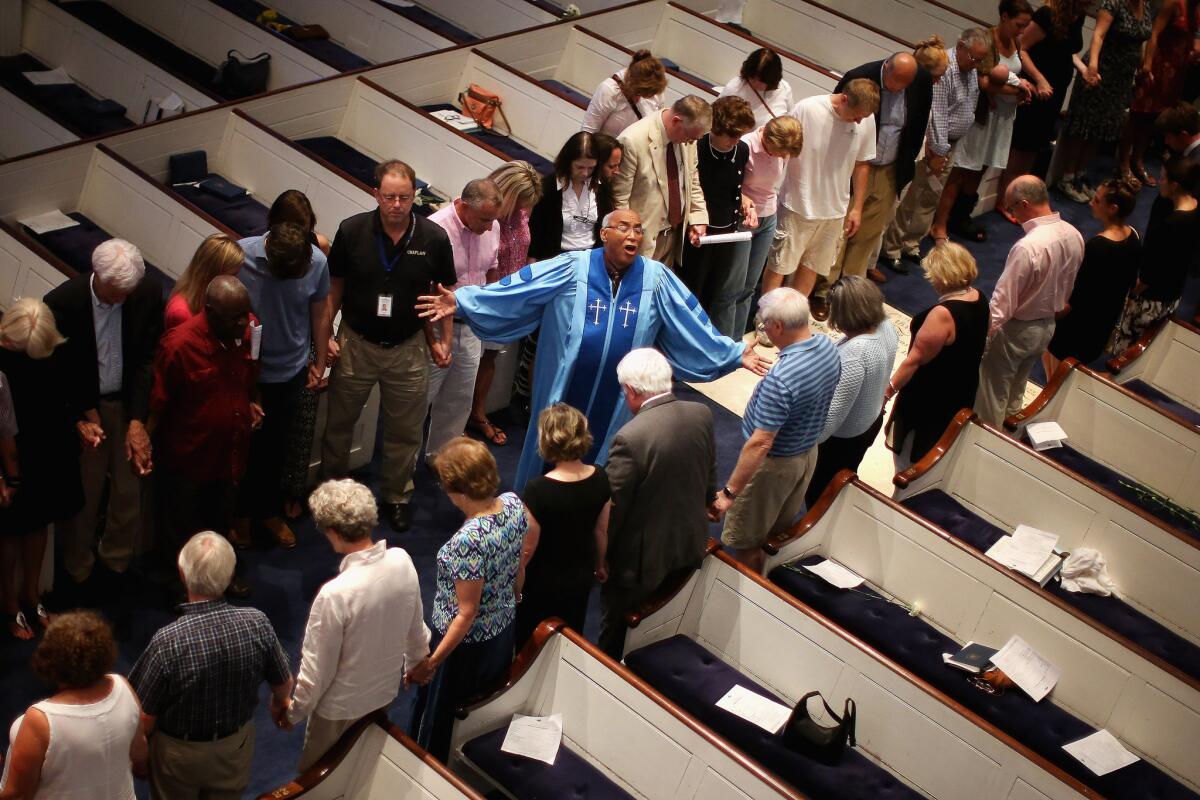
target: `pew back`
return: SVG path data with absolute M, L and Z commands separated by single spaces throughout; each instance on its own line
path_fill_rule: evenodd
M 1147 334 L 1125 354 L 1109 362 L 1110 369 L 1116 369 L 1115 382 L 1125 384 L 1135 380 L 1141 380 L 1175 400 L 1194 409 L 1200 409 L 1200 330 L 1191 325 L 1171 318 L 1155 330 Z
M 346 48 L 372 63 L 381 63 L 454 46 L 454 42 L 396 13 L 384 4 L 367 0 L 274 0 L 271 4 L 287 16 L 305 23 L 319 23 L 327 29 L 333 38 L 343 44 Z

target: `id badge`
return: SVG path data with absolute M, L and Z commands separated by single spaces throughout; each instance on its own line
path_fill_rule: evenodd
M 393 296 L 389 294 L 380 294 L 377 300 L 377 317 L 388 318 L 392 317 L 393 309 Z

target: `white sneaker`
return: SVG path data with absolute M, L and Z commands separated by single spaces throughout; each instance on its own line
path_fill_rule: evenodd
M 764 324 L 762 322 L 758 322 L 756 326 L 756 339 L 758 344 L 765 347 L 772 347 L 774 346 L 766 333 Z
M 1073 201 L 1080 203 L 1086 203 L 1091 199 L 1079 189 L 1073 181 L 1069 182 L 1061 179 L 1054 187 L 1061 193 Z

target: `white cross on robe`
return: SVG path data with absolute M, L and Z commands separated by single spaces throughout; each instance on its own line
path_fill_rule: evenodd
M 607 310 L 607 305 L 603 304 L 599 298 L 596 298 L 592 304 L 587 308 L 595 313 L 593 324 L 598 325 L 600 324 L 599 317 L 601 312 Z

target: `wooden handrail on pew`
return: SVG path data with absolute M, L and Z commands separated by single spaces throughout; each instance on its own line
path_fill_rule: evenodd
M 408 101 L 365 76 L 360 76 L 358 79 L 371 88 L 412 111 L 433 122 L 463 139 L 504 161 L 512 161 L 511 157 L 482 141 L 463 132 L 444 122 L 418 106 Z
M 780 795 L 791 800 L 808 800 L 807 796 L 800 793 L 765 769 L 675 704 L 647 682 L 606 654 L 559 618 L 553 617 L 540 623 L 513 663 L 500 687 L 485 698 L 456 709 L 457 719 L 465 719 L 474 711 L 484 706 L 514 686 L 536 661 L 538 655 L 554 635 L 560 635 L 623 679 L 658 706 L 728 758 L 756 777 Z
M 718 559 L 741 574 L 746 580 L 756 583 L 784 602 L 797 612 L 813 620 L 832 634 L 868 654 L 897 676 L 972 722 L 976 727 L 995 738 L 1085 797 L 1102 800 L 1103 796 L 1004 731 L 945 694 L 915 674 L 856 637 L 825 616 L 780 588 L 759 573 L 747 567 L 719 548 L 711 557 Z M 787 533 L 776 538 L 779 545 L 785 544 Z M 928 526 L 922 519 L 913 515 L 914 519 Z M 874 491 L 868 485 L 860 484 L 869 491 Z
M 668 67 L 664 64 L 664 69 L 666 73 L 686 83 L 699 89 L 704 93 L 710 95 L 715 94 L 711 85 L 707 85 L 691 76 Z M 634 51 L 627 47 L 581 25 L 573 26 L 582 33 L 626 54 L 632 56 Z
M 541 91 L 551 94 L 581 109 L 586 109 L 587 105 L 555 88 L 548 86 L 526 74 L 508 65 L 480 50 L 472 48 L 471 53 L 495 66 L 504 70 L 515 77 L 535 86 Z
M 317 788 L 342 762 L 351 751 L 359 739 L 369 728 L 376 726 L 380 728 L 467 797 L 476 800 L 484 800 L 480 795 L 396 726 L 389 721 L 385 710 L 381 709 L 364 716 L 353 724 L 315 764 L 295 779 L 281 787 L 259 795 L 258 800 L 288 800 L 302 796 Z
M 1025 408 L 1004 420 L 1004 428 L 1010 432 L 1015 431 L 1021 423 L 1034 417 L 1051 401 L 1060 389 L 1072 370 L 1106 384 L 1127 398 L 1167 418 L 1189 430 L 1195 431 L 1198 426 L 1191 421 L 1168 409 L 1164 408 L 1141 396 L 1126 387 L 1111 380 L 1081 363 L 1076 358 L 1068 358 L 1062 362 L 1055 374 L 1035 399 Z
M 830 509 L 840 493 L 850 484 L 934 534 L 958 550 L 1012 578 L 1067 614 L 1196 690 L 1200 691 L 1200 680 L 1086 614 L 1051 592 L 1025 574 L 992 560 L 982 552 L 960 540 L 952 534 L 861 480 L 853 471 L 846 469 L 839 472 L 830 483 L 810 512 L 789 529 L 770 537 L 764 542 L 763 550 L 770 555 L 776 555 L 788 544 L 809 532 Z M 947 450 L 968 423 L 974 423 L 998 436 L 1003 434 L 979 420 L 969 409 L 963 409 L 948 428 L 939 444 L 944 444 Z M 920 472 L 927 471 L 938 459 L 933 459 Z M 898 474 L 894 480 L 897 486 L 907 486 L 907 481 L 902 485 Z M 1056 462 L 1043 459 L 1052 465 Z
M 625 615 L 625 622 L 629 628 L 636 628 L 640 625 L 641 621 L 659 610 L 672 600 L 691 580 L 699 567 L 698 563 L 695 568 L 687 570 L 680 570 L 677 575 L 671 576 L 653 592 L 633 611 Z M 721 548 L 721 542 L 710 538 L 705 550 L 705 557 Z
M 668 5 L 691 16 L 699 18 L 755 45 L 754 49 L 765 48 L 772 50 L 778 54 L 798 62 L 831 78 L 838 82 L 841 76 L 825 67 L 789 50 L 785 50 L 779 45 L 770 43 L 744 31 L 713 19 L 694 10 L 681 5 L 673 0 L 669 0 Z M 854 19 L 837 14 L 858 24 Z
M 988 432 L 1011 441 L 1017 447 L 1046 466 L 1100 494 L 1159 529 L 1192 547 L 1200 547 L 1195 538 L 1174 528 L 1144 509 L 1073 471 L 981 419 L 970 409 L 962 409 L 939 440 L 934 449 L 914 465 L 894 476 L 893 483 L 900 488 L 907 488 L 914 481 L 929 471 L 951 447 L 968 422 Z

